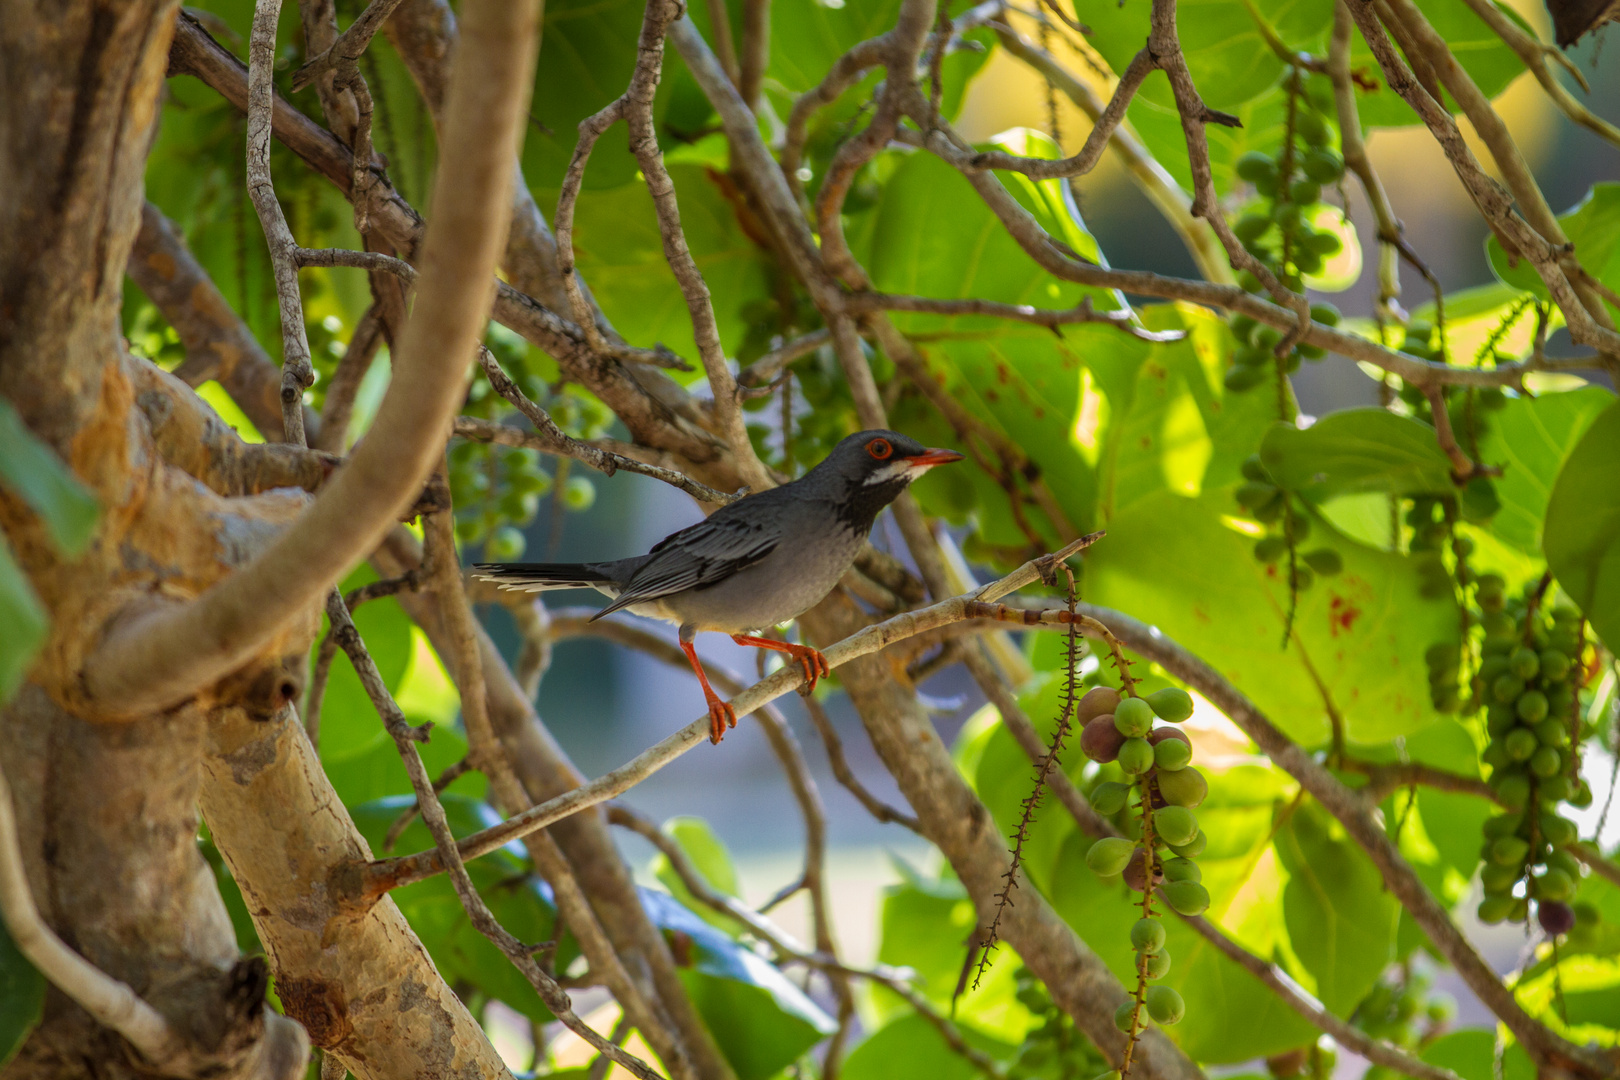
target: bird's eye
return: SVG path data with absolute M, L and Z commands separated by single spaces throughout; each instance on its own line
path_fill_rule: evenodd
M 889 458 L 893 452 L 892 444 L 886 439 L 877 438 L 870 441 L 867 445 L 868 452 L 874 458 L 881 461 Z

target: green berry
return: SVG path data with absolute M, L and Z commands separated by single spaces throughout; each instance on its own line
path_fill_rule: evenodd
M 563 493 L 563 501 L 568 509 L 577 512 L 588 510 L 594 503 L 596 495 L 596 488 L 589 478 L 581 476 L 573 476 L 567 480 Z
M 1162 861 L 1162 871 L 1166 881 L 1171 883 L 1184 881 L 1201 882 L 1201 870 L 1196 862 L 1190 859 L 1176 857 Z
M 1289 186 L 1289 198 L 1294 203 L 1307 206 L 1319 201 L 1321 194 L 1320 185 L 1310 180 L 1298 180 Z
M 1563 901 L 1570 899 L 1575 893 L 1575 880 L 1562 869 L 1550 868 L 1535 879 L 1534 895 L 1540 900 Z
M 1303 557 L 1306 564 L 1315 572 L 1324 576 L 1334 576 L 1341 572 L 1343 567 L 1342 559 L 1338 552 L 1328 548 L 1322 548 L 1304 553 Z
M 1250 213 L 1243 216 L 1233 227 L 1233 232 L 1242 243 L 1249 244 L 1258 241 L 1272 225 L 1268 217 Z
M 1510 866 L 1521 866 L 1529 852 L 1529 842 L 1517 836 L 1506 836 L 1492 843 L 1490 856 L 1491 860 L 1499 865 Z
M 1461 515 L 1465 521 L 1480 522 L 1491 520 L 1500 509 L 1501 505 L 1500 498 L 1491 479 L 1487 477 L 1473 477 L 1466 486 L 1459 501 Z
M 1302 107 L 1296 114 L 1295 123 L 1295 132 L 1309 144 L 1314 147 L 1324 146 L 1330 136 L 1327 127 L 1320 114 Z
M 1134 1000 L 1126 1000 L 1116 1011 L 1114 1018 L 1116 1028 L 1122 1032 L 1129 1033 L 1132 1029 L 1133 1019 L 1136 1006 Z
M 1162 950 L 1143 958 L 1143 973 L 1150 979 L 1161 979 L 1170 972 L 1171 964 L 1171 957 L 1168 950 Z
M 1561 681 L 1567 676 L 1572 665 L 1568 654 L 1555 648 L 1548 648 L 1540 654 L 1541 673 L 1546 680 L 1554 682 Z
M 1122 809 L 1128 800 L 1131 788 L 1124 784 L 1110 781 L 1099 784 L 1092 794 L 1090 800 L 1094 809 L 1103 816 L 1111 817 Z
M 1166 938 L 1165 928 L 1159 920 L 1152 918 L 1141 918 L 1136 921 L 1130 932 L 1130 939 L 1133 947 L 1137 952 L 1151 954 L 1156 953 L 1163 949 Z
M 1526 647 L 1521 647 L 1511 654 L 1508 661 L 1509 670 L 1520 678 L 1527 681 L 1533 679 L 1540 671 L 1540 661 L 1536 652 Z
M 1243 461 L 1240 467 L 1241 473 L 1245 480 L 1270 483 L 1271 477 L 1258 454 L 1252 454 Z
M 1097 876 L 1110 877 L 1123 872 L 1136 846 L 1131 840 L 1115 837 L 1108 837 L 1099 840 L 1092 845 L 1086 856 L 1087 865 Z
M 1288 545 L 1285 537 L 1276 535 L 1268 535 L 1257 541 L 1253 550 L 1254 557 L 1260 562 L 1268 565 L 1277 563 L 1287 551 Z
M 1255 509 L 1270 501 L 1277 494 L 1278 490 L 1272 483 L 1250 481 L 1238 486 L 1234 493 L 1235 498 L 1239 505 L 1249 509 Z
M 1515 727 L 1503 740 L 1504 749 L 1509 759 L 1516 762 L 1528 761 L 1537 751 L 1540 745 L 1533 731 L 1522 727 Z
M 1143 738 L 1153 729 L 1154 711 L 1148 701 L 1138 697 L 1131 697 L 1121 701 L 1115 709 L 1115 726 L 1120 733 L 1128 738 Z
M 485 557 L 494 561 L 505 562 L 515 561 L 521 558 L 526 545 L 526 540 L 522 533 L 513 526 L 505 525 L 495 530 L 485 542 Z
M 1542 779 L 1547 779 L 1559 774 L 1563 768 L 1563 761 L 1562 752 L 1556 748 L 1544 746 L 1537 750 L 1529 760 L 1529 768 L 1532 774 Z
M 1485 837 L 1493 840 L 1500 837 L 1510 835 L 1517 831 L 1523 820 L 1521 814 L 1506 813 L 1488 818 L 1484 824 L 1482 832 Z
M 1578 828 L 1571 822 L 1555 814 L 1548 813 L 1541 816 L 1539 820 L 1542 835 L 1553 847 L 1561 847 L 1574 841 L 1578 835 Z
M 1568 745 L 1570 741 L 1569 730 L 1562 721 L 1555 719 L 1549 719 L 1536 724 L 1534 729 L 1538 740 L 1544 747 L 1562 748 Z
M 1526 688 L 1523 680 L 1510 673 L 1498 677 L 1491 685 L 1492 696 L 1498 701 L 1505 703 L 1512 703 L 1516 701 Z
M 1160 773 L 1156 777 L 1159 793 L 1172 807 L 1195 808 L 1203 802 L 1208 792 L 1208 782 L 1199 770 L 1189 766 L 1177 770 Z
M 1156 767 L 1165 772 L 1179 771 L 1187 766 L 1191 758 L 1191 748 L 1180 740 L 1169 739 L 1154 745 Z
M 1324 258 L 1332 257 L 1340 252 L 1343 248 L 1343 242 L 1335 232 L 1318 232 L 1302 240 L 1303 246 L 1314 254 Z
M 1315 149 L 1306 154 L 1301 164 L 1302 171 L 1311 179 L 1323 184 L 1336 182 L 1343 173 L 1343 161 L 1336 153 L 1323 149 Z
M 1525 807 L 1529 799 L 1530 789 L 1528 777 L 1519 772 L 1501 774 L 1500 781 L 1493 775 L 1491 782 L 1497 793 L 1498 800 L 1506 807 L 1517 810 Z M 1542 785 L 1545 792 L 1546 785 Z
M 1207 836 L 1200 831 L 1189 843 L 1182 845 L 1168 844 L 1171 851 L 1178 856 L 1188 858 L 1195 858 L 1204 853 L 1207 846 Z
M 1167 882 L 1163 887 L 1165 899 L 1178 914 L 1191 917 L 1202 914 L 1210 905 L 1210 896 L 1207 890 L 1201 883 L 1192 881 Z
M 1522 874 L 1522 867 L 1517 865 L 1509 866 L 1487 863 L 1481 871 L 1481 881 L 1486 893 L 1492 895 L 1499 895 L 1509 893 Z
M 1277 165 L 1269 155 L 1256 151 L 1251 151 L 1242 155 L 1235 164 L 1234 169 L 1239 177 L 1251 183 L 1259 183 L 1269 179 L 1274 183 L 1277 176 Z
M 1181 1022 L 1185 1014 L 1185 1004 L 1180 994 L 1172 988 L 1164 985 L 1156 985 L 1148 988 L 1143 1001 L 1151 1017 L 1160 1024 L 1171 1025 Z
M 1144 738 L 1132 738 L 1126 740 L 1119 750 L 1117 762 L 1127 775 L 1136 776 L 1144 774 L 1153 767 L 1155 760 L 1153 747 Z
M 1184 690 L 1173 687 L 1167 687 L 1148 695 L 1145 700 L 1155 715 L 1168 722 L 1179 723 L 1186 720 L 1192 715 L 1194 706 L 1190 695 Z
M 1325 303 L 1312 304 L 1310 310 L 1313 321 L 1329 327 L 1337 327 L 1342 317 L 1338 309 L 1333 304 Z
M 1482 923 L 1491 924 L 1500 923 L 1508 919 L 1514 906 L 1514 898 L 1510 896 L 1491 896 L 1484 899 L 1478 906 L 1477 915 Z
M 1548 697 L 1540 691 L 1531 689 L 1525 692 L 1516 700 L 1515 709 L 1517 716 L 1526 723 L 1537 724 L 1548 716 L 1549 701 Z
M 1187 845 L 1198 833 L 1198 825 L 1195 817 L 1190 810 L 1182 806 L 1170 805 L 1154 814 L 1154 827 L 1158 835 L 1169 845 Z

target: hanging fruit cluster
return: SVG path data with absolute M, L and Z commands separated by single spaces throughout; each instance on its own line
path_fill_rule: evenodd
M 1252 185 L 1258 198 L 1234 224 L 1232 230 L 1245 249 L 1272 272 L 1284 287 L 1299 293 L 1304 287 L 1304 278 L 1322 273 L 1326 260 L 1338 254 L 1344 244 L 1336 232 L 1318 227 L 1324 187 L 1336 185 L 1343 176 L 1344 162 L 1334 148 L 1336 137 L 1330 117 L 1335 113 L 1331 90 L 1325 79 L 1312 80 L 1303 68 L 1292 68 L 1284 78 L 1287 105 L 1284 139 L 1275 155 L 1252 150 L 1239 158 L 1234 167 L 1238 177 Z M 1301 360 L 1319 360 L 1326 354 L 1318 347 L 1299 344 L 1280 359 L 1274 355 L 1283 334 L 1273 327 L 1261 326 L 1248 316 L 1237 316 L 1230 325 L 1238 345 L 1224 381 L 1228 389 L 1241 392 L 1260 385 L 1275 364 L 1285 375 L 1297 370 Z M 1312 305 L 1312 320 L 1331 326 L 1338 324 L 1340 314 L 1331 304 Z M 1238 280 L 1249 291 L 1258 291 L 1261 283 L 1246 270 Z
M 1110 818 L 1126 814 L 1125 831 L 1137 838 L 1111 837 L 1098 840 L 1087 853 L 1087 865 L 1102 878 L 1121 876 L 1129 888 L 1142 894 L 1142 915 L 1130 932 L 1137 959 L 1138 987 L 1116 1014 L 1116 1024 L 1130 1036 L 1126 1057 L 1127 1072 L 1131 1048 L 1142 1027 L 1142 1012 L 1161 1024 L 1177 1024 L 1184 1014 L 1184 1002 L 1172 987 L 1148 984 L 1164 977 L 1171 967 L 1164 926 L 1154 915 L 1153 903 L 1157 892 L 1179 914 L 1195 917 L 1207 909 L 1211 900 L 1194 858 L 1203 851 L 1207 842 L 1192 811 L 1208 794 L 1207 780 L 1191 765 L 1192 746 L 1184 732 L 1174 726 L 1156 726 L 1155 719 L 1177 724 L 1191 716 L 1193 706 L 1189 694 L 1177 688 L 1165 688 L 1141 698 L 1128 682 L 1127 697 L 1111 687 L 1095 687 L 1079 701 L 1075 716 L 1082 725 L 1082 750 L 1096 762 L 1116 765 L 1126 779 L 1103 781 L 1090 792 L 1094 809 Z
M 1278 486 L 1258 455 L 1251 455 L 1241 466 L 1244 481 L 1235 491 L 1236 500 L 1253 518 L 1267 528 L 1266 535 L 1257 540 L 1253 549 L 1255 558 L 1268 566 L 1286 561 L 1285 576 L 1293 591 L 1302 591 L 1311 587 L 1317 575 L 1326 577 L 1338 574 L 1342 569 L 1342 559 L 1336 551 L 1326 547 L 1300 552 L 1299 548 L 1310 536 L 1311 520 L 1301 501 Z
M 1579 613 L 1557 605 L 1548 611 L 1540 602 L 1542 585 L 1485 617 L 1482 658 L 1475 682 L 1478 697 L 1486 703 L 1486 726 L 1490 739 L 1482 759 L 1493 768 L 1489 781 L 1505 811 L 1485 822 L 1482 881 L 1485 895 L 1477 911 L 1482 922 L 1526 921 L 1533 902 L 1538 921 L 1549 935 L 1566 934 L 1574 928 L 1577 916 L 1569 903 L 1579 879 L 1580 864 L 1562 848 L 1577 838 L 1577 826 L 1559 814 L 1560 802 L 1589 806 L 1593 795 L 1578 773 L 1578 747 L 1585 736 L 1577 709 L 1583 633 Z
M 1090 1041 L 1076 1028 L 1072 1019 L 1053 1002 L 1044 984 L 1024 966 L 1015 971 L 1015 998 L 1040 1020 L 1040 1025 L 1025 1032 L 1017 1057 L 1008 1067 L 1007 1080 L 1054 1080 L 1058 1078 L 1091 1077 L 1108 1068 L 1106 1060 Z

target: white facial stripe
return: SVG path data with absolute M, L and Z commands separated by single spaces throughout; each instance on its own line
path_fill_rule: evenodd
M 869 475 L 864 482 L 866 486 L 890 483 L 898 478 L 908 483 L 920 477 L 934 466 L 930 464 L 916 464 L 911 459 L 900 458 Z

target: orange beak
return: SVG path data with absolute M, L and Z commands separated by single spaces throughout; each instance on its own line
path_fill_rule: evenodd
M 953 450 L 935 448 L 926 450 L 921 454 L 912 456 L 905 459 L 913 466 L 929 467 L 956 462 L 963 459 L 963 455 Z

